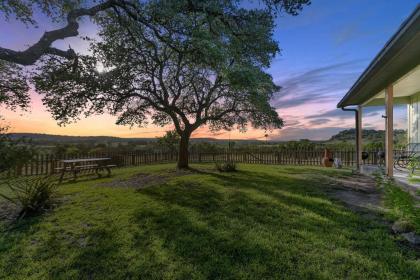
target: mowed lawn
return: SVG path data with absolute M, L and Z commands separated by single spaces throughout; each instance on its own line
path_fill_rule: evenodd
M 328 197 L 325 193 L 330 187 L 327 178 L 351 176 L 351 171 L 304 167 L 240 165 L 237 173 L 220 173 L 215 171 L 213 165 L 192 165 L 199 171 L 188 174 L 175 174 L 175 166 L 167 164 L 132 168 L 116 169 L 112 178 L 88 180 L 60 186 L 61 202 L 54 210 L 39 216 L 27 219 L 10 229 L 1 224 L 0 251 L 0 279 L 420 279 L 419 253 L 401 244 L 391 235 L 388 227 L 350 211 L 339 202 Z M 122 181 L 142 172 L 148 187 L 136 188 Z M 103 184 L 115 180 L 111 185 Z

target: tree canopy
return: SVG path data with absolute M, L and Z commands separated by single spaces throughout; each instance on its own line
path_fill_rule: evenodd
M 42 64 L 40 75 L 35 78 L 37 90 L 44 95 L 44 100 L 56 120 L 64 124 L 76 119 L 82 114 L 102 113 L 106 111 L 119 117 L 116 123 L 141 126 L 150 122 L 162 126 L 172 123 L 181 138 L 179 167 L 186 167 L 188 158 L 187 150 L 190 134 L 201 126 L 206 125 L 213 130 L 237 128 L 245 130 L 249 123 L 258 129 L 282 128 L 283 122 L 269 102 L 278 88 L 264 70 L 278 51 L 278 45 L 272 38 L 273 18 L 268 10 L 262 9 L 244 10 L 232 2 L 215 1 L 196 2 L 195 12 L 184 11 L 183 1 L 155 1 L 123 11 L 118 10 L 98 19 L 100 40 L 91 42 L 92 55 L 79 57 L 77 64 L 53 57 Z M 98 64 L 103 65 L 104 71 L 98 71 Z
M 73 0 L 6 0 L 0 2 L 0 11 L 4 21 L 14 18 L 29 26 L 38 26 L 34 16 L 35 11 L 43 14 L 54 21 L 66 23 L 63 27 L 45 32 L 36 43 L 28 46 L 25 50 L 19 51 L 0 46 L 0 105 L 9 105 L 13 110 L 17 106 L 24 109 L 28 106 L 29 102 L 27 79 L 20 66 L 34 65 L 42 58 L 48 55 L 65 58 L 70 61 L 77 61 L 78 54 L 70 47 L 66 50 L 51 47 L 55 41 L 79 35 L 79 19 L 85 15 L 95 19 L 106 13 L 130 14 L 135 16 L 146 24 L 148 19 L 137 13 L 142 7 L 141 3 L 156 3 L 156 1 L 118 0 L 101 0 L 97 1 Z M 238 18 L 228 10 L 219 10 L 217 14 L 212 10 L 207 10 L 207 5 L 202 4 L 207 1 L 197 1 L 191 0 L 173 1 L 167 0 L 160 3 L 165 5 L 171 2 L 178 3 L 173 7 L 185 13 L 203 12 L 212 17 L 219 17 L 224 23 L 228 23 L 227 18 Z M 306 5 L 311 2 L 307 0 L 264 0 L 258 3 L 264 9 L 272 15 L 278 12 L 284 12 L 295 15 Z M 230 6 L 243 2 L 241 1 L 208 1 L 212 5 L 218 4 Z M 133 8 L 137 11 L 133 15 Z
M 45 33 L 39 42 L 22 52 L 4 51 L 0 48 L 0 58 L 8 63 L 29 64 L 41 58 L 34 79 L 37 91 L 43 95 L 43 101 L 59 124 L 65 124 L 78 119 L 82 113 L 86 116 L 106 112 L 116 116 L 118 125 L 144 126 L 151 122 L 161 126 L 172 124 L 180 137 L 179 167 L 188 167 L 188 142 L 192 132 L 204 125 L 213 130 L 238 128 L 245 131 L 249 124 L 256 128 L 270 129 L 283 127 L 283 122 L 269 102 L 275 92 L 279 90 L 265 70 L 279 50 L 278 43 L 272 39 L 275 13 L 283 9 L 290 14 L 296 14 L 308 1 L 301 0 L 267 1 L 255 8 L 244 8 L 240 1 L 212 0 L 206 1 L 188 0 L 116 1 L 101 1 L 96 7 L 71 9 L 67 17 L 68 24 L 64 28 Z M 50 44 L 56 39 L 77 34 L 78 25 L 77 18 L 83 15 L 94 16 L 99 28 L 98 39 L 90 41 L 90 55 L 81 55 L 70 49 L 66 51 L 51 48 Z M 17 91 L 6 89 L 7 92 L 23 92 L 23 86 Z M 7 97 L 12 95 L 2 94 Z

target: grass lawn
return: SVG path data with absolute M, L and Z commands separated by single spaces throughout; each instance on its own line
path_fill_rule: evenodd
M 11 229 L 6 229 L 5 225 L 0 225 L 0 279 L 271 279 L 419 279 L 420 271 L 419 253 L 398 244 L 387 227 L 348 210 L 340 203 L 329 198 L 325 193 L 331 187 L 324 178 L 351 176 L 350 171 L 304 167 L 249 165 L 243 164 L 237 173 L 220 173 L 213 171 L 213 165 L 193 165 L 202 172 L 179 176 L 173 176 L 167 180 L 162 179 L 174 170 L 175 165 L 159 165 L 120 169 L 115 170 L 113 178 L 85 181 L 63 185 L 60 189 L 62 203 L 51 212 L 25 220 Z M 104 186 L 104 182 L 132 177 L 140 172 L 154 174 L 163 180 L 150 180 L 149 187 L 136 189 L 118 181 L 111 186 Z
M 385 192 L 385 204 L 389 210 L 386 215 L 392 220 L 401 220 L 408 221 L 414 228 L 417 234 L 420 234 L 420 208 L 415 206 L 419 204 L 415 197 L 392 182 L 387 182 L 384 184 Z

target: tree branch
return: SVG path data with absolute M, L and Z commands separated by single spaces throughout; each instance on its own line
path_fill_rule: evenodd
M 51 47 L 52 43 L 58 40 L 79 35 L 78 34 L 79 24 L 77 21 L 81 16 L 94 16 L 99 12 L 105 10 L 114 6 L 118 0 L 109 0 L 89 8 L 81 8 L 70 11 L 67 16 L 67 25 L 62 28 L 45 32 L 42 36 L 39 41 L 23 51 L 16 51 L 9 49 L 0 47 L 0 59 L 10 62 L 22 65 L 31 65 L 33 64 L 44 55 L 51 54 L 63 57 L 69 59 L 74 59 L 76 56 L 75 52 L 70 47 L 67 51 L 61 50 Z

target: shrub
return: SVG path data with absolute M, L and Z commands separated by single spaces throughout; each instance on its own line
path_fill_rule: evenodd
M 408 163 L 409 175 L 411 177 L 413 176 L 416 169 L 417 168 L 420 166 L 420 163 L 419 158 L 415 157 L 412 157 L 409 161 Z
M 393 231 L 397 233 L 405 233 L 415 231 L 415 226 L 410 221 L 404 220 L 397 220 L 392 226 Z
M 14 204 L 19 208 L 19 212 L 18 217 L 21 218 L 27 215 L 35 214 L 51 208 L 54 204 L 57 192 L 57 182 L 50 177 L 38 177 L 40 178 L 35 178 L 20 180 L 9 182 L 7 184 L 12 194 L 10 195 L 0 194 L 0 196 Z
M 21 139 L 15 140 L 11 138 L 8 132 L 8 127 L 4 127 L 0 125 L 0 173 L 5 173 L 28 162 L 36 155 L 36 151 L 29 140 Z
M 235 162 L 230 160 L 229 161 L 221 162 L 216 162 L 215 164 L 218 171 L 223 172 L 233 172 L 237 171 L 237 167 Z

